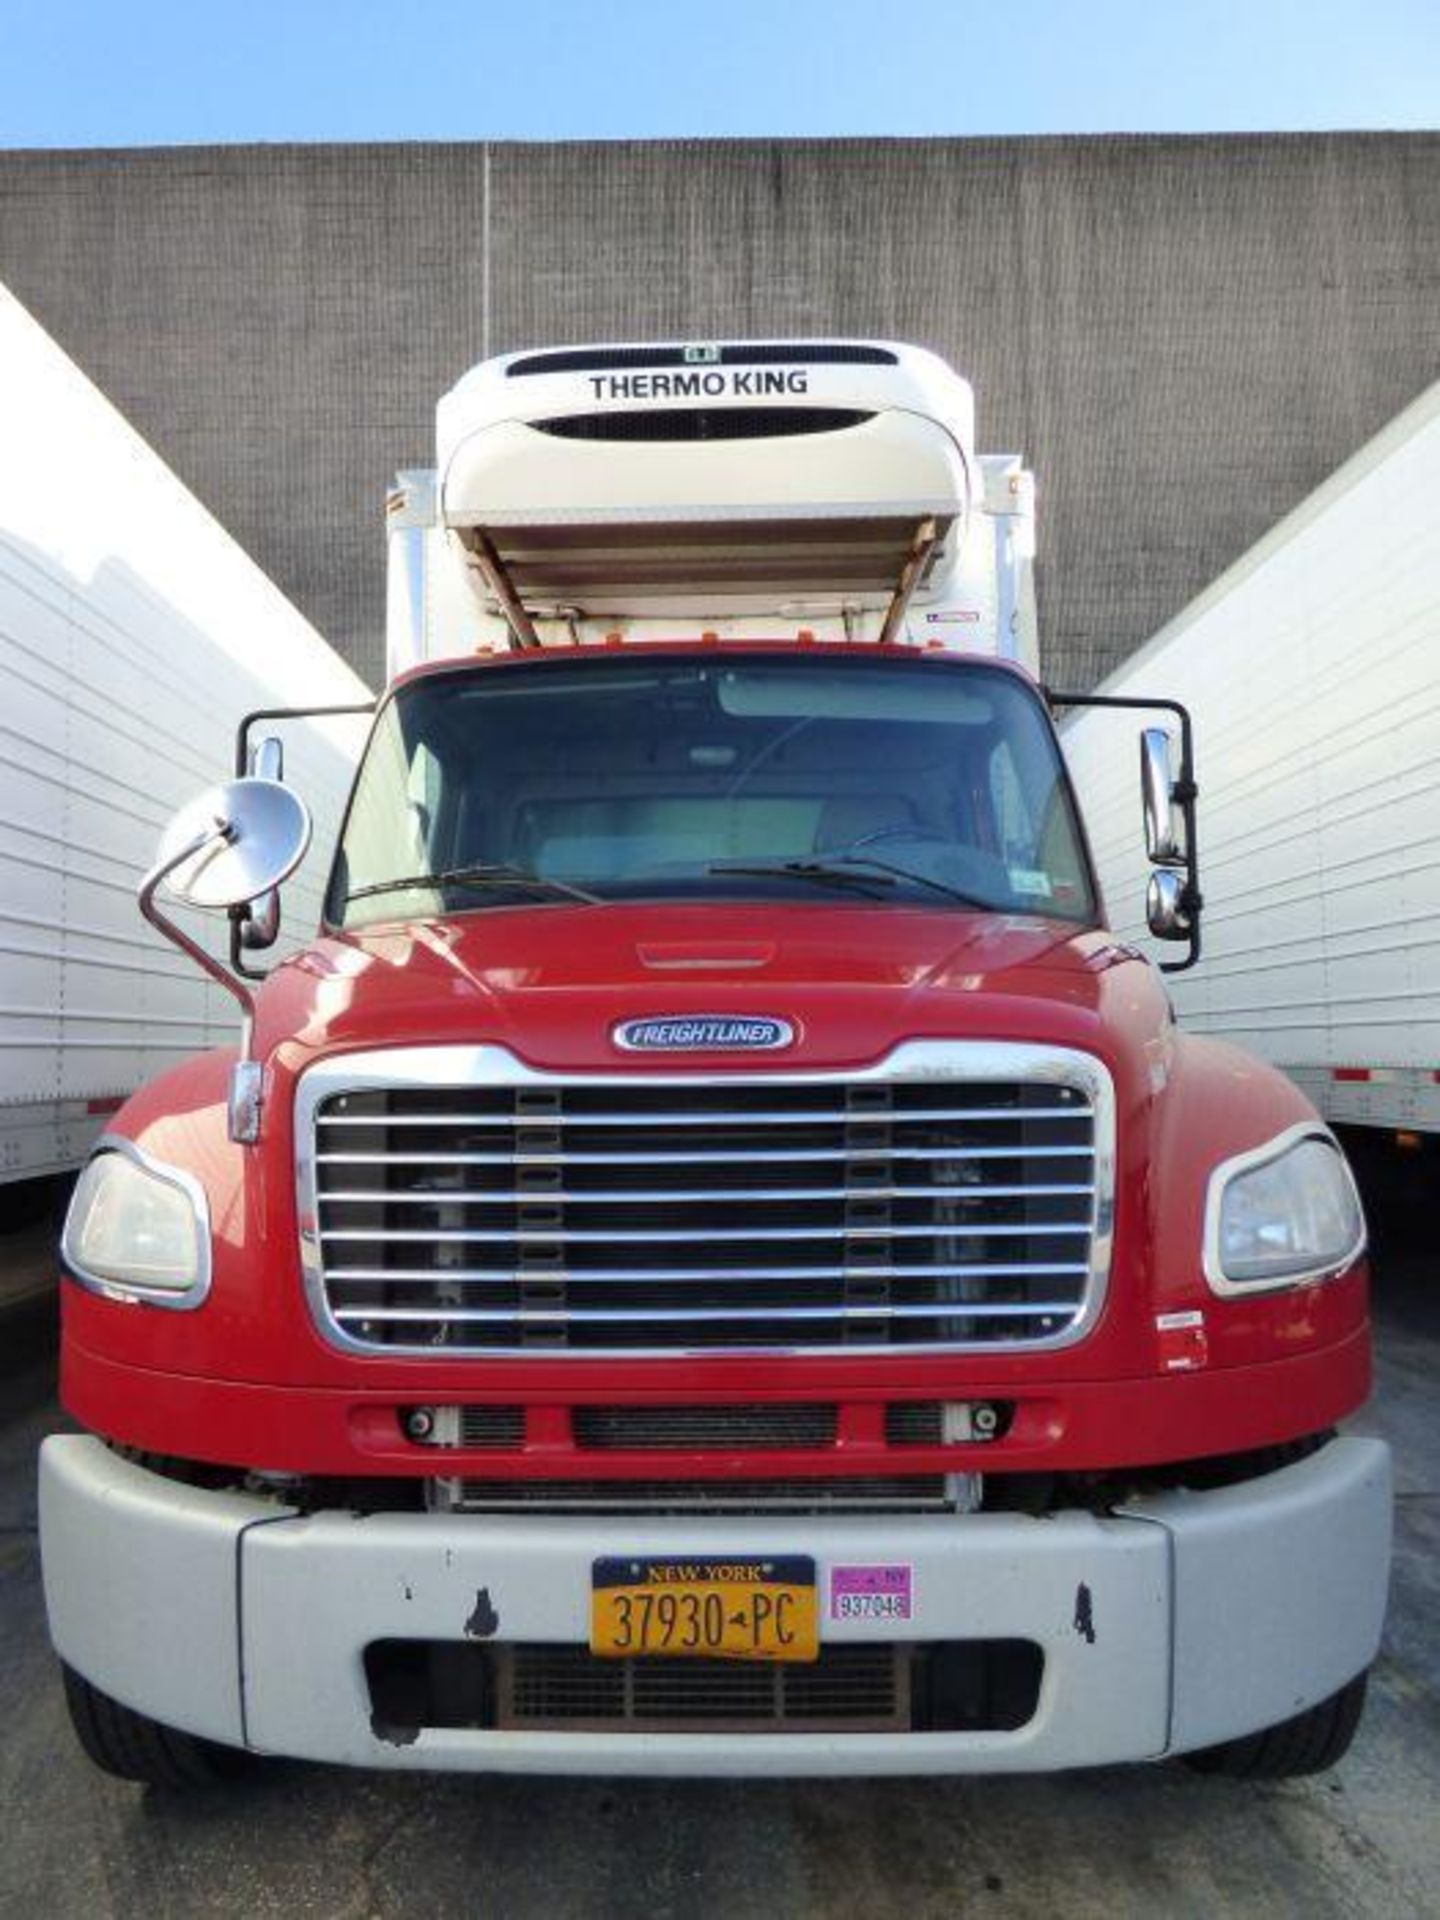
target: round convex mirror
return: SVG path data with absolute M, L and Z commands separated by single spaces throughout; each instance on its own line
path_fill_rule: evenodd
M 166 876 L 165 885 L 180 898 L 200 907 L 227 908 L 249 902 L 280 884 L 301 862 L 309 846 L 312 828 L 308 808 L 291 790 L 276 781 L 251 776 L 212 788 L 182 809 L 172 820 L 163 835 L 157 863 L 161 868 L 199 840 L 200 844 Z

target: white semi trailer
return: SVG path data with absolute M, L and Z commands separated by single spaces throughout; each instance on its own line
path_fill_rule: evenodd
M 135 917 L 135 881 L 152 859 L 158 830 L 180 800 L 230 761 L 236 716 L 251 708 L 364 702 L 368 690 L 12 295 L 0 288 L 0 416 L 5 422 L 5 458 L 0 464 L 0 1153 L 0 1183 L 60 1173 L 79 1165 L 104 1120 L 137 1085 L 183 1055 L 234 1039 L 234 1003 Z M 295 726 L 287 738 L 296 776 L 318 803 L 316 842 L 285 903 L 302 931 L 318 917 L 319 888 L 359 736 L 353 719 Z M 196 935 L 213 943 L 216 933 L 195 915 Z
M 1175 1006 L 1186 1027 L 1226 1037 L 1282 1066 L 1334 1123 L 1440 1135 L 1440 514 L 1440 383 L 1428 390 L 1126 663 L 1099 691 L 1117 697 L 1164 689 L 1192 711 L 1204 818 L 1205 965 L 1173 980 Z M 1132 820 L 1134 775 L 1126 715 L 1097 710 L 1075 716 L 1062 735 L 1088 819 L 1114 928 L 1143 946 L 1145 876 L 1135 857 Z

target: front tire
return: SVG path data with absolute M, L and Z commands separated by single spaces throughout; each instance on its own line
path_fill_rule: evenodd
M 190 1789 L 212 1787 L 237 1777 L 248 1766 L 250 1755 L 164 1725 L 116 1701 L 62 1663 L 65 1698 L 73 1731 L 88 1757 L 101 1769 L 122 1779 L 169 1789 Z
M 1328 1769 L 1344 1756 L 1351 1744 L 1363 1710 L 1368 1676 L 1364 1671 L 1335 1694 L 1283 1722 L 1248 1735 L 1182 1756 L 1187 1765 L 1198 1772 L 1239 1779 L 1274 1779 L 1303 1776 Z

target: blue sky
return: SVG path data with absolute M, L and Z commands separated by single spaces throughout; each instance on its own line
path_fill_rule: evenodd
M 1020 0 L 563 0 L 427 0 L 6 0 L 0 11 L 0 147 L 277 141 L 951 134 L 1433 127 L 1440 123 L 1440 0 Z

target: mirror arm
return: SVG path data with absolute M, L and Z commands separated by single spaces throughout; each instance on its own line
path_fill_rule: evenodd
M 281 707 L 253 710 L 242 717 L 236 732 L 234 773 L 237 779 L 250 774 L 250 729 L 260 721 L 291 720 L 360 715 L 374 715 L 378 702 L 373 699 L 367 702 L 323 705 L 314 707 Z M 247 904 L 230 909 L 229 963 L 232 973 L 246 980 L 262 982 L 269 977 L 269 969 L 251 966 L 246 960 L 242 932 L 248 913 Z
M 281 707 L 253 710 L 243 716 L 237 728 L 235 752 L 235 776 L 238 780 L 249 771 L 249 731 L 253 725 L 263 720 L 306 719 L 350 715 L 374 714 L 378 704 L 376 699 L 361 703 L 335 704 L 310 707 Z
M 1058 691 L 1046 687 L 1041 690 L 1052 709 L 1060 706 L 1122 708 L 1165 711 L 1177 716 L 1180 726 L 1180 767 L 1172 788 L 1172 801 L 1181 808 L 1186 834 L 1185 882 L 1181 901 L 1190 917 L 1189 946 L 1183 960 L 1157 963 L 1161 972 L 1176 973 L 1195 967 L 1201 955 L 1200 918 L 1204 900 L 1200 888 L 1196 810 L 1199 789 L 1196 781 L 1192 722 L 1188 709 L 1176 700 Z
M 253 1058 L 254 1000 L 249 988 L 163 912 L 155 898 L 158 888 L 169 875 L 216 839 L 232 843 L 237 835 L 231 822 L 217 818 L 213 825 L 201 831 L 172 856 L 161 861 L 145 875 L 138 889 L 138 906 L 143 917 L 237 1000 L 242 1014 L 240 1056 L 232 1071 L 228 1104 L 229 1137 L 238 1143 L 251 1145 L 259 1137 L 262 1082 L 262 1064 Z
M 243 931 L 247 918 L 249 903 L 228 909 L 230 956 L 230 966 L 234 974 L 246 980 L 262 983 L 269 977 L 269 969 L 253 967 L 245 961 Z

